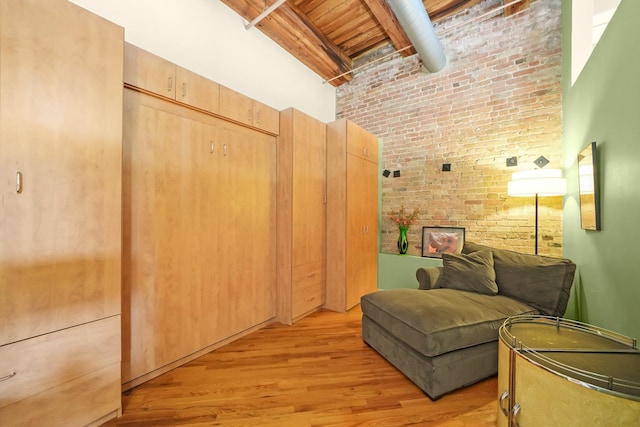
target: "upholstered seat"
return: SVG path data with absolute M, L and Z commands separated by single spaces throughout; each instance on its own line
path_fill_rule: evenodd
M 464 254 L 456 255 L 443 254 L 443 267 L 419 269 L 416 274 L 419 282 L 419 288 L 405 288 L 375 292 L 361 298 L 363 340 L 395 366 L 432 398 L 436 398 L 448 392 L 496 374 L 498 361 L 497 351 L 498 329 L 508 317 L 526 314 L 539 314 L 562 317 L 566 309 L 576 267 L 570 260 L 525 254 L 468 243 L 463 248 Z

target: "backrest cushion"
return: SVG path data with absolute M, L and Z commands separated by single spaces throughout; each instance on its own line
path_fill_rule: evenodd
M 471 242 L 465 242 L 462 252 L 468 254 L 484 250 L 489 250 L 493 253 L 496 281 L 500 294 L 512 297 L 524 302 L 539 310 L 542 314 L 552 316 L 561 316 L 565 313 L 576 268 L 575 264 L 569 260 L 530 254 L 523 254 L 513 251 L 493 248 Z
M 436 288 L 443 288 L 456 289 L 490 295 L 494 295 L 498 293 L 498 286 L 496 283 L 496 274 L 494 268 L 494 263 L 492 252 L 488 250 L 482 250 L 468 254 L 460 254 L 442 253 L 443 267 L 442 273 L 436 284 Z

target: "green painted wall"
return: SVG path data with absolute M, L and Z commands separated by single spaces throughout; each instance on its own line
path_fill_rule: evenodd
M 578 266 L 578 274 L 568 315 L 583 321 L 640 339 L 640 71 L 640 0 L 623 0 L 575 84 L 570 87 L 571 51 L 571 0 L 562 0 L 563 52 L 563 156 L 568 184 L 568 194 L 565 200 L 563 222 L 564 256 L 573 260 Z M 577 153 L 591 141 L 596 141 L 600 178 L 602 225 L 602 231 L 584 231 L 580 227 L 577 168 Z
M 442 259 L 392 254 L 379 253 L 378 258 L 378 289 L 385 290 L 400 288 L 418 288 L 418 283 L 416 277 L 416 269 L 424 267 L 429 267 L 442 266 Z

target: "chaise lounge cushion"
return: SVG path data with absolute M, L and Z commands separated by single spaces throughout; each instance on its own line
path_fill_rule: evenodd
M 498 330 L 506 317 L 522 314 L 538 314 L 537 310 L 523 303 L 501 295 L 492 296 L 476 293 L 444 288 L 425 291 L 417 289 L 400 288 L 392 290 L 377 292 L 363 296 L 361 301 L 363 313 L 399 340 L 405 343 L 424 356 L 433 357 L 452 351 L 489 342 L 496 341 Z
M 467 254 L 456 254 L 442 253 L 443 267 L 442 274 L 439 279 L 436 287 L 442 288 L 455 289 L 490 295 L 494 295 L 498 293 L 498 287 L 496 283 L 496 274 L 494 268 L 494 262 L 492 252 L 487 250 L 483 250 Z
M 492 248 L 466 241 L 462 253 L 469 254 L 481 251 L 491 250 L 493 254 L 496 279 L 500 294 L 512 297 L 524 302 L 540 311 L 541 314 L 560 317 L 564 314 L 568 302 L 576 265 L 569 260 L 530 254 L 523 254 L 512 251 Z

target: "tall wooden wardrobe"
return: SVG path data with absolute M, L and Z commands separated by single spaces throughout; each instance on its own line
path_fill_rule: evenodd
M 0 8 L 0 426 L 77 426 L 101 423 L 121 412 L 120 360 L 121 266 L 121 198 L 123 29 L 65 0 L 1 0 Z
M 124 388 L 130 388 L 272 321 L 276 315 L 276 138 L 270 131 L 278 129 L 277 110 L 274 122 L 263 115 L 250 126 L 226 119 L 225 113 L 244 118 L 231 107 L 244 108 L 241 104 L 218 104 L 219 85 L 127 43 L 125 63 L 123 213 L 124 222 L 123 269 L 123 380 Z M 207 93 L 203 100 L 188 100 L 188 94 Z M 254 107 L 251 102 L 245 111 L 247 117 Z
M 345 118 L 327 124 L 327 254 L 326 299 L 325 307 L 332 310 L 343 312 L 358 304 L 362 295 L 377 290 L 378 222 L 378 144 L 377 137 Z
M 319 121 L 297 110 L 291 108 L 280 112 L 280 134 L 278 138 L 278 170 L 277 181 L 278 217 L 277 281 L 278 285 L 277 298 L 277 320 L 285 324 L 291 324 L 305 315 L 320 308 L 324 303 L 325 290 L 326 188 L 326 125 Z

